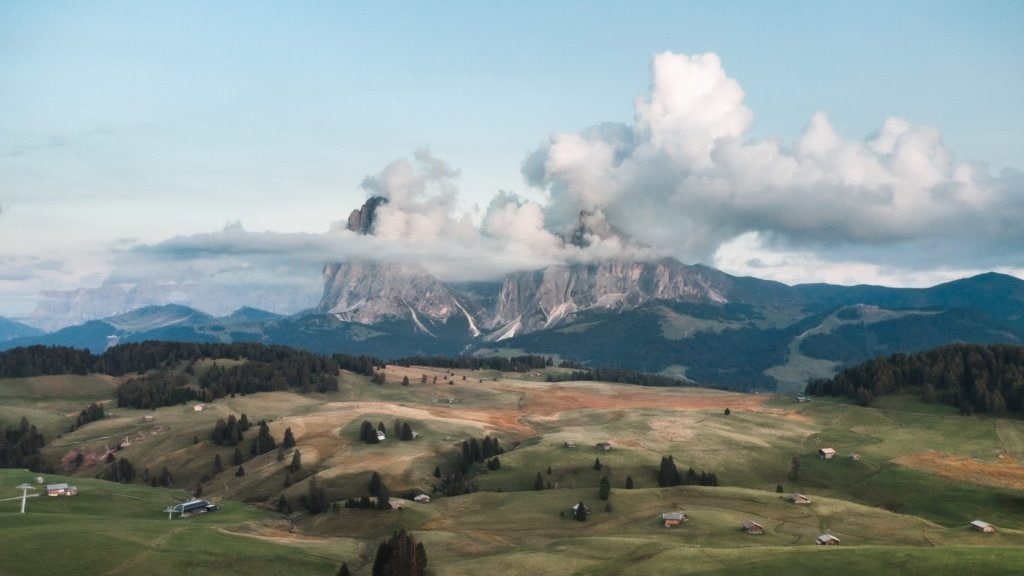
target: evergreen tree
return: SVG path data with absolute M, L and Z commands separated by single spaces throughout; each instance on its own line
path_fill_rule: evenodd
M 336 576 L 351 576 L 351 573 L 348 567 L 346 562 L 343 562 L 336 573 Z
M 798 456 L 794 455 L 791 460 L 791 467 L 789 472 L 787 476 L 790 481 L 795 482 L 799 479 L 800 469 L 800 462 Z
M 286 514 L 290 514 L 294 511 L 292 507 L 285 496 L 284 494 L 280 495 L 276 505 L 276 508 L 279 513 Z
M 424 576 L 427 563 L 427 558 L 425 550 L 422 545 L 416 542 L 412 535 L 403 529 L 393 534 L 390 540 L 384 541 L 379 544 L 371 572 L 373 576 Z
M 296 472 L 301 469 L 301 455 L 300 450 L 296 449 L 293 453 L 292 459 L 287 469 L 291 472 Z
M 242 413 L 238 421 L 239 429 L 243 432 L 248 430 L 251 426 L 245 413 Z
M 221 459 L 220 454 L 216 454 L 214 459 L 213 466 L 213 473 L 218 473 L 223 471 L 223 467 Z
M 593 465 L 593 469 L 597 471 L 601 470 L 603 466 L 599 458 L 595 458 L 595 461 Z
M 244 458 L 240 448 L 236 447 L 233 454 L 232 463 L 234 465 L 239 465 L 243 464 Z
M 603 501 L 609 498 L 611 489 L 609 480 L 607 476 L 603 476 L 600 482 L 599 491 L 599 499 Z
M 537 472 L 533 487 L 533 489 L 538 491 L 544 489 L 544 482 L 540 472 Z
M 371 422 L 363 420 L 360 429 L 360 440 L 370 444 L 374 444 L 379 442 L 379 439 Z
M 402 427 L 400 438 L 403 441 L 410 441 L 414 439 L 414 435 L 411 427 L 409 423 L 405 422 Z
M 166 466 L 162 468 L 160 475 L 159 480 L 160 485 L 164 487 L 170 487 L 173 483 L 173 478 Z
M 291 428 L 287 427 L 285 430 L 284 435 L 282 442 L 282 447 L 287 450 L 293 448 L 295 445 L 295 440 Z
M 433 474 L 435 478 L 441 478 L 442 474 L 439 466 L 440 465 L 436 466 L 434 471 Z
M 783 485 L 779 484 L 777 484 L 776 489 L 776 493 L 782 494 L 784 491 Z
M 381 487 L 383 484 L 382 480 L 378 472 L 373 471 L 369 482 L 369 494 L 372 496 L 379 496 Z
M 573 518 L 578 521 L 585 521 L 587 518 L 587 510 L 585 504 L 581 501 L 575 506 L 573 514 Z
M 245 475 L 245 471 L 243 467 L 244 466 L 239 465 L 236 470 L 235 475 L 237 477 L 241 477 Z
M 729 408 L 725 408 L 724 413 L 725 416 L 729 416 L 731 414 L 731 410 Z
M 408 376 L 404 376 L 401 383 L 402 386 L 409 386 L 410 384 Z
M 256 456 L 264 454 L 271 451 L 276 447 L 276 443 L 270 433 L 268 424 L 262 419 L 259 424 L 259 430 L 257 436 L 253 441 L 250 453 Z
M 625 484 L 625 488 L 628 489 L 632 489 L 634 488 L 634 484 L 633 480 L 631 476 L 627 475 Z
M 385 484 L 381 483 L 377 496 L 377 510 L 390 510 L 389 491 Z

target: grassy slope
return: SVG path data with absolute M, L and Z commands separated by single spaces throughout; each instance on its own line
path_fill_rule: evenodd
M 307 487 L 302 477 L 315 470 L 332 499 L 364 494 L 370 470 L 380 470 L 393 495 L 407 489 L 431 487 L 433 467 L 449 459 L 460 439 L 496 433 L 507 447 L 521 439 L 521 446 L 501 456 L 502 470 L 482 473 L 475 480 L 485 492 L 416 506 L 399 513 L 346 510 L 299 521 L 300 540 L 270 541 L 270 557 L 239 565 L 272 573 L 287 559 L 309 568 L 290 573 L 328 573 L 342 559 L 365 574 L 376 542 L 401 526 L 415 530 L 427 546 L 434 574 L 553 573 L 636 574 L 717 573 L 739 569 L 756 574 L 837 572 L 966 573 L 984 565 L 989 573 L 1011 573 L 1023 558 L 1024 501 L 1018 491 L 941 478 L 892 463 L 893 458 L 930 450 L 991 462 L 1001 456 L 1024 461 L 1024 422 L 1004 419 L 962 418 L 950 409 L 903 398 L 882 398 L 877 408 L 865 409 L 843 402 L 817 401 L 798 405 L 782 397 L 766 400 L 757 411 L 736 408 L 747 397 L 711 391 L 663 390 L 656 394 L 714 396 L 714 405 L 734 406 L 729 417 L 720 408 L 683 410 L 668 407 L 572 409 L 553 415 L 530 412 L 546 385 L 495 374 L 448 374 L 443 369 L 390 367 L 389 384 L 381 387 L 347 374 L 338 393 L 326 395 L 262 394 L 217 400 L 200 414 L 183 405 L 142 412 L 117 408 L 115 416 L 63 436 L 47 454 L 56 458 L 70 449 L 142 434 L 122 455 L 155 471 L 168 464 L 180 487 L 190 486 L 219 453 L 227 469 L 206 484 L 207 494 L 275 500 L 287 473 L 272 453 L 246 463 L 247 476 L 236 479 L 229 465 L 232 450 L 205 441 L 217 418 L 245 412 L 252 421 L 267 417 L 278 440 L 287 425 L 296 433 L 305 467 L 285 493 L 295 506 Z M 87 489 L 79 499 L 35 499 L 48 516 L 32 520 L 7 514 L 15 503 L 0 502 L 0 552 L 16 567 L 39 561 L 38 572 L 60 572 L 58 559 L 31 559 L 17 550 L 45 540 L 43 534 L 70 532 L 64 563 L 81 556 L 100 573 L 135 573 L 135 562 L 154 573 L 225 571 L 222 554 L 264 548 L 224 531 L 265 533 L 276 517 L 239 506 L 236 511 L 196 519 L 185 531 L 148 517 L 182 494 L 127 485 L 129 505 L 117 505 L 112 518 Z M 0 382 L 5 409 L 34 410 L 51 426 L 90 401 L 111 397 L 112 383 L 69 379 Z M 715 471 L 725 488 L 656 488 L 655 470 L 661 454 L 672 454 L 679 466 Z M 360 421 L 384 422 L 390 432 L 396 418 L 411 422 L 420 440 L 363 445 L 355 441 Z M 683 507 L 694 519 L 683 529 L 666 530 L 656 521 L 661 510 Z M 594 517 L 583 525 L 560 517 L 559 512 L 581 498 L 594 508 Z M 792 507 L 773 493 L 777 483 L 815 498 L 811 507 Z M 520 415 L 515 430 L 479 418 L 492 409 Z M 825 529 L 844 539 L 842 548 L 823 550 L 809 543 Z M 610 514 L 596 498 L 596 485 L 607 474 L 614 489 Z M 978 517 L 1000 526 L 996 535 L 975 534 L 964 527 Z M 737 528 L 748 517 L 769 528 L 763 537 L 744 536 Z M 813 455 L 819 447 L 834 446 L 842 456 L 826 463 Z M 801 459 L 801 475 L 795 483 L 785 479 L 793 454 Z M 531 491 L 537 471 L 558 490 Z M 579 394 L 614 392 L 612 385 L 586 384 Z M 600 455 L 592 445 L 608 439 L 616 448 Z M 627 474 L 639 489 L 622 490 Z M 110 540 L 118 544 L 116 553 L 101 551 Z M 600 472 L 592 469 L 596 456 L 606 465 Z M 10 531 L 20 521 L 33 530 Z M 563 448 L 565 440 L 577 441 L 578 449 Z M 200 547 L 187 557 L 175 551 Z M 412 386 L 397 385 L 408 374 Z M 860 460 L 841 457 L 856 452 Z

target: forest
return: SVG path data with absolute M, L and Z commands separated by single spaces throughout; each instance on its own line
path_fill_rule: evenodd
M 962 414 L 969 415 L 978 412 L 994 414 L 1021 414 L 1024 410 L 1024 346 L 956 344 L 913 354 L 896 354 L 886 357 L 879 357 L 843 371 L 832 378 L 812 381 L 806 387 L 806 394 L 821 396 L 844 396 L 869 406 L 874 398 L 889 394 L 916 394 L 925 402 L 946 404 L 958 408 Z

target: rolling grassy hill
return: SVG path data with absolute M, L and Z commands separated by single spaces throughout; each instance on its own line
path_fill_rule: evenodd
M 276 573 L 331 574 L 344 559 L 356 574 L 369 574 L 376 544 L 399 528 L 410 529 L 427 548 L 430 574 L 660 574 L 748 572 L 753 574 L 886 573 L 926 574 L 1015 573 L 1024 557 L 1024 422 L 1018 420 L 959 416 L 954 409 L 896 396 L 881 398 L 873 409 L 833 400 L 798 403 L 786 396 L 744 394 L 693 388 L 645 388 L 593 382 L 544 383 L 544 371 L 523 375 L 389 365 L 384 386 L 345 372 L 338 392 L 325 394 L 263 393 L 222 398 L 198 412 L 184 405 L 144 411 L 107 407 L 114 415 L 53 438 L 45 453 L 52 461 L 78 450 L 93 451 L 128 436 L 131 444 L 116 454 L 153 473 L 165 466 L 173 473 L 175 490 L 94 481 L 102 462 L 72 472 L 83 492 L 72 498 L 35 498 L 25 516 L 17 515 L 17 501 L 0 501 L 0 574 L 60 573 L 72 565 L 81 574 L 176 573 Z M 499 471 L 473 465 L 470 478 L 480 491 L 389 511 L 340 509 L 309 517 L 298 504 L 314 477 L 333 502 L 366 495 L 370 471 L 379 471 L 393 498 L 411 491 L 432 493 L 435 467 L 450 471 L 463 439 L 498 436 L 505 447 Z M 118 382 L 88 375 L 0 380 L 4 421 L 15 421 L 24 414 L 58 430 L 88 401 L 110 399 Z M 243 442 L 245 476 L 237 477 L 229 461 L 234 448 L 213 445 L 208 438 L 217 419 L 245 413 L 252 423 L 265 418 L 278 442 L 291 427 L 304 466 L 295 474 L 286 469 L 293 451 L 249 457 L 252 429 Z M 223 512 L 171 523 L 160 511 L 202 480 L 205 495 L 224 503 Z M 721 487 L 658 487 L 656 474 L 661 456 L 671 454 L 679 467 L 715 472 Z M 365 420 L 393 429 L 396 420 L 410 423 L 419 438 L 368 445 L 358 441 L 359 424 Z M 660 513 L 685 509 L 691 520 L 681 528 L 663 528 Z M 18 494 L 11 486 L 35 475 L 7 469 L 1 473 L 6 498 Z M 593 509 L 586 523 L 569 519 L 567 508 L 581 499 Z M 966 525 L 978 517 L 999 526 L 995 535 L 972 532 Z M 814 546 L 814 538 L 827 531 L 843 540 L 839 548 Z M 739 528 L 749 518 L 765 526 L 765 535 L 748 537 Z M 598 483 L 606 475 L 612 486 L 610 506 L 598 499 Z M 813 504 L 799 507 L 782 498 L 793 491 L 810 495 Z M 282 494 L 297 510 L 289 518 L 272 510 Z M 821 447 L 834 447 L 840 455 L 826 462 L 815 455 Z M 47 539 L 61 541 L 61 551 L 42 554 Z M 551 489 L 532 490 L 538 471 Z M 222 473 L 210 470 L 216 454 L 226 464 Z M 801 467 L 795 480 L 788 479 L 794 455 Z M 599 452 L 594 445 L 611 441 L 611 452 Z M 636 488 L 624 489 L 627 475 Z

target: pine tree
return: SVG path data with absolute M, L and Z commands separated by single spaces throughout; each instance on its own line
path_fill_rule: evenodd
M 533 489 L 538 491 L 544 489 L 544 482 L 540 472 L 537 472 L 536 477 L 534 483 Z
M 631 476 L 627 475 L 625 484 L 625 488 L 628 489 L 632 489 L 634 488 L 634 484 L 633 480 Z
M 296 472 L 301 469 L 301 454 L 299 449 L 294 450 L 292 459 L 288 467 L 290 472 Z
M 609 480 L 607 476 L 602 477 L 599 488 L 599 500 L 608 500 L 610 493 L 611 488 Z
M 343 562 L 336 573 L 336 576 L 351 576 L 351 573 L 348 567 L 346 562 Z
M 402 427 L 400 438 L 403 441 L 410 441 L 414 439 L 414 435 L 411 427 L 409 423 L 405 422 Z
M 261 420 L 259 424 L 259 430 L 257 436 L 253 441 L 251 449 L 251 453 L 256 456 L 264 454 L 271 451 L 276 447 L 276 443 L 269 431 L 269 427 L 265 421 Z
M 237 477 L 241 477 L 245 475 L 245 471 L 243 467 L 244 466 L 239 465 L 236 470 L 235 475 Z
M 795 482 L 799 479 L 800 469 L 800 462 L 798 456 L 794 455 L 791 460 L 791 467 L 787 477 L 790 481 Z
M 404 376 L 401 383 L 402 386 L 409 386 L 410 384 L 408 376 Z
M 601 470 L 603 466 L 599 458 L 595 458 L 595 461 L 593 465 L 593 469 L 597 471 Z
M 581 500 L 576 506 L 573 513 L 573 518 L 578 521 L 585 521 L 587 518 L 587 509 L 584 503 Z
M 240 465 L 243 463 L 244 459 L 243 455 L 240 449 L 236 446 L 233 454 L 232 463 L 234 465 Z
M 220 454 L 216 454 L 214 459 L 213 466 L 213 473 L 220 473 L 223 469 Z
M 173 483 L 173 478 L 166 466 L 162 468 L 159 478 L 159 482 L 161 486 L 166 487 L 170 487 Z
M 381 478 L 378 472 L 373 471 L 369 483 L 369 487 L 368 491 L 371 496 L 379 496 L 381 487 L 383 483 Z
M 436 466 L 434 471 L 433 474 L 435 478 L 441 478 L 442 474 L 439 466 L 440 465 Z
M 282 442 L 282 447 L 285 449 L 292 449 L 295 445 L 295 439 L 292 432 L 291 428 L 287 427 L 285 430 L 284 435 Z

